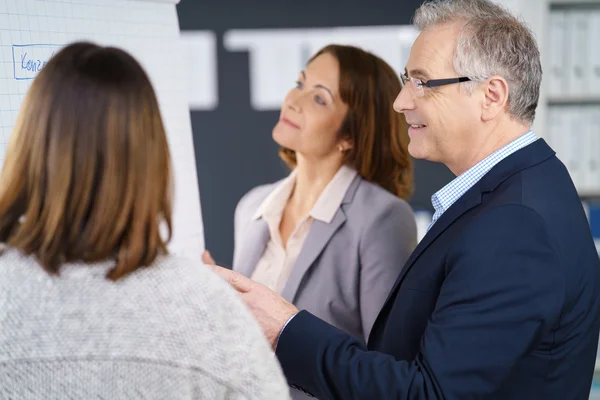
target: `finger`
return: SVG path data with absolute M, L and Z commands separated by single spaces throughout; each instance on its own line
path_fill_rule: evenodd
M 212 265 L 216 265 L 216 263 L 208 250 L 205 250 L 202 256 L 202 259 L 203 263 Z
M 227 281 L 231 285 L 238 291 L 244 293 L 248 292 L 251 290 L 253 282 L 252 280 L 242 275 L 237 272 L 215 265 L 207 265 L 223 279 Z

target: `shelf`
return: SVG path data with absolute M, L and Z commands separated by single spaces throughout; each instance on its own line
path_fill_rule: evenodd
M 600 193 L 598 192 L 586 191 L 578 190 L 578 195 L 581 200 L 587 202 L 593 202 L 595 203 L 600 202 Z
M 578 193 L 580 198 L 587 201 L 600 201 L 600 191 L 579 190 Z
M 580 96 L 571 97 L 567 96 L 550 98 L 547 99 L 547 104 L 551 106 L 565 106 L 572 105 L 576 106 L 595 105 L 600 105 L 600 95 Z
M 550 0 L 548 1 L 550 8 L 560 8 L 567 7 L 572 8 L 581 6 L 586 8 L 590 7 L 600 7 L 600 0 Z

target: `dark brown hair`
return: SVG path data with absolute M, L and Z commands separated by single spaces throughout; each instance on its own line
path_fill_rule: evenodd
M 408 198 L 412 192 L 412 160 L 408 152 L 408 128 L 404 116 L 393 111 L 393 103 L 401 88 L 399 78 L 390 66 L 379 57 L 356 47 L 344 45 L 327 45 L 310 58 L 309 63 L 321 54 L 330 54 L 338 60 L 340 71 L 340 94 L 342 101 L 348 105 L 348 111 L 339 133 L 353 141 L 353 147 L 345 155 L 345 162 L 357 170 L 363 178 L 379 185 L 400 198 Z M 296 156 L 294 150 L 282 148 L 279 155 L 292 170 L 296 165 Z
M 0 242 L 34 255 L 49 273 L 58 274 L 61 263 L 75 261 L 92 262 L 114 259 L 116 264 L 107 277 L 115 280 L 140 267 L 150 265 L 158 254 L 167 252 L 166 245 L 171 236 L 171 167 L 167 140 L 156 97 L 148 77 L 138 62 L 123 50 L 86 43 L 74 43 L 59 51 L 41 71 L 32 84 L 24 100 L 7 150 L 5 162 L 0 179 Z M 161 238 L 160 225 L 165 222 L 166 238 Z

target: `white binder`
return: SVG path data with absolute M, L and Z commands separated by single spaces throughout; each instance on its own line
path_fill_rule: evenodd
M 589 88 L 589 93 L 596 97 L 596 98 L 600 96 L 600 10 L 596 9 L 596 10 L 589 12 L 588 18 L 590 30 L 587 54 L 589 54 L 589 69 L 590 73 Z
M 550 64 L 548 84 L 548 93 L 550 97 L 558 97 L 564 94 L 566 90 L 566 69 L 565 54 L 567 54 L 566 39 L 566 15 L 564 11 L 558 10 L 554 10 L 550 12 L 549 23 L 549 44 L 548 42 Z
M 567 47 L 569 51 L 567 59 L 567 83 L 566 94 L 570 97 L 583 97 L 587 94 L 588 90 L 590 75 L 588 46 L 589 32 L 589 19 L 588 17 L 589 11 L 575 10 L 567 12 L 567 21 L 566 25 L 567 33 Z
M 588 161 L 587 186 L 589 191 L 596 196 L 600 195 L 600 106 L 589 107 L 588 140 L 588 155 L 589 153 Z

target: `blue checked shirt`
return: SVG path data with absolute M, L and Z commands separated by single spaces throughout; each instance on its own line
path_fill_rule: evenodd
M 466 192 L 472 187 L 491 169 L 498 163 L 516 151 L 534 142 L 537 138 L 533 131 L 530 131 L 493 153 L 462 174 L 457 177 L 433 195 L 431 199 L 435 212 L 432 221 L 427 229 L 428 231 L 447 209 L 448 209 Z

